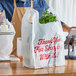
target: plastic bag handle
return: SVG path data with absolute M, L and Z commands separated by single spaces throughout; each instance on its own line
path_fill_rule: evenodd
M 25 21 L 28 23 L 30 22 L 28 22 L 31 16 L 32 16 L 32 23 L 36 23 L 34 22 L 39 23 L 39 13 L 35 10 L 31 8 L 28 8 L 26 11 L 26 12 L 23 17 L 22 21 L 26 22 Z
M 16 2 L 16 0 L 14 0 L 14 7 L 16 8 L 17 7 Z M 33 8 L 33 0 L 31 0 L 31 8 Z

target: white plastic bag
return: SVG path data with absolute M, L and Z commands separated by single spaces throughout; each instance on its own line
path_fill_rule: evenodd
M 37 11 L 33 9 L 29 8 L 28 8 L 22 20 L 22 43 L 23 59 L 23 65 L 30 68 L 36 68 L 34 69 L 47 67 L 60 66 L 65 65 L 65 60 L 63 50 L 64 52 L 64 38 L 62 28 L 60 21 L 47 23 L 48 24 L 40 24 L 39 21 L 39 15 Z M 28 23 L 28 21 L 31 15 L 32 15 L 32 24 Z
M 15 34 L 15 30 L 12 24 L 7 20 L 5 20 L 5 24 L 9 26 L 7 27 L 9 27 L 7 32 L 10 32 L 8 33 L 13 32 L 13 34 L 12 35 L 6 34 L 8 35 L 2 35 L 1 33 L 0 38 L 0 60 L 6 60 L 10 57 L 9 56 L 11 53 L 13 49 L 13 41 Z M 5 31 L 0 31 L 0 33 L 4 32 Z

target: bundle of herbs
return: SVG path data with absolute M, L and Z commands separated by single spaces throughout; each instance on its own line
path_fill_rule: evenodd
M 39 21 L 41 24 L 45 24 L 50 22 L 54 22 L 57 21 L 56 18 L 56 16 L 50 13 L 46 10 L 46 11 L 43 12 L 43 16 L 39 19 Z

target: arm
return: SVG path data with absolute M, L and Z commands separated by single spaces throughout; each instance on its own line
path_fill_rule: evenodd
M 62 26 L 63 30 L 63 32 L 68 32 L 69 33 L 72 27 L 70 27 L 63 22 L 61 21 Z

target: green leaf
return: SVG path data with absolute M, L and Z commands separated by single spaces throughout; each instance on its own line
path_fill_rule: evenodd
M 56 22 L 57 20 L 56 21 L 56 16 L 52 14 L 50 14 L 47 10 L 42 13 L 43 15 L 39 20 L 39 21 L 41 24 L 45 24 L 51 22 Z

